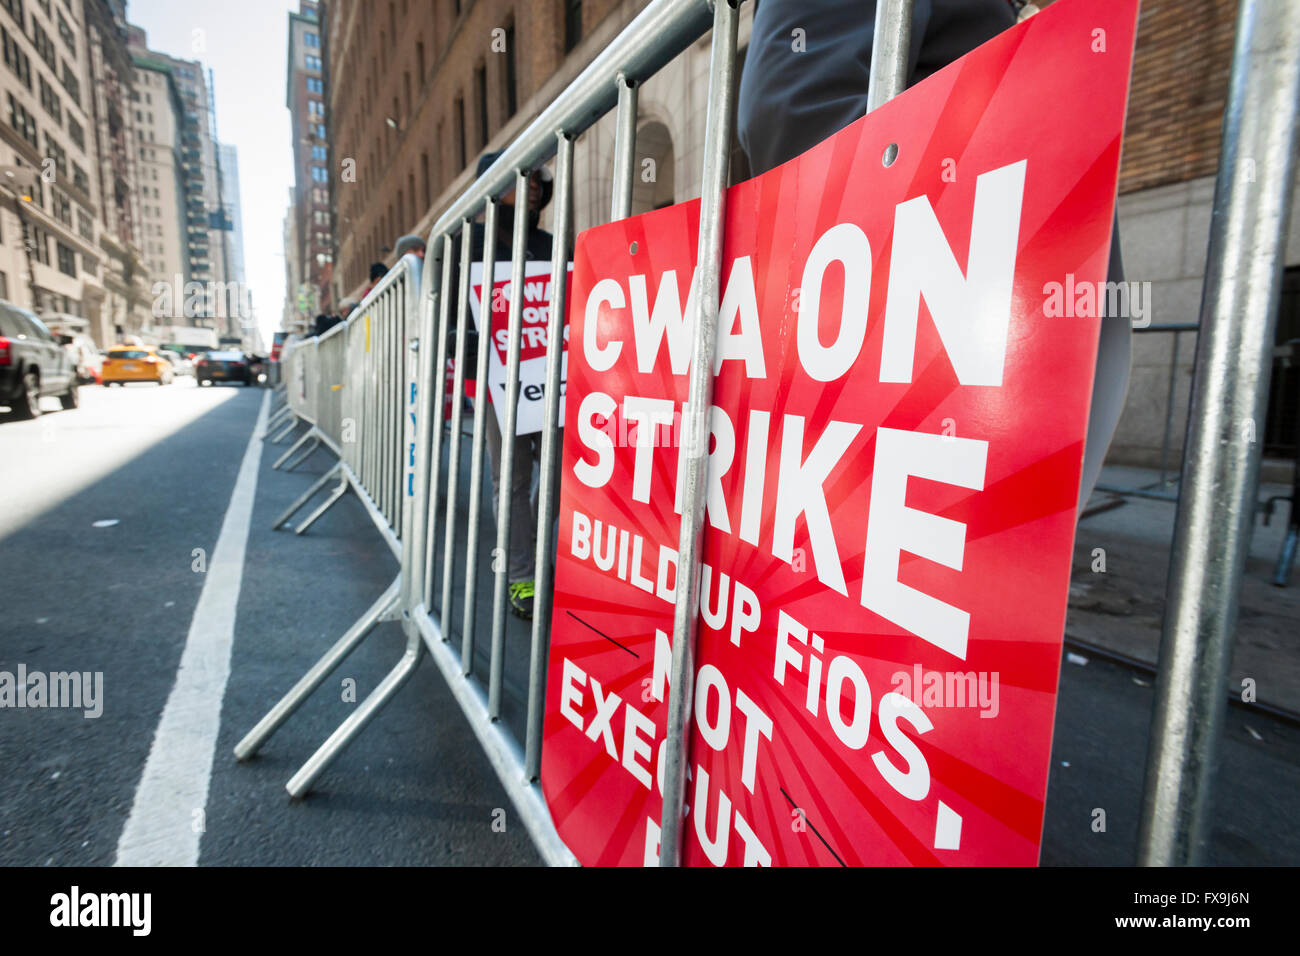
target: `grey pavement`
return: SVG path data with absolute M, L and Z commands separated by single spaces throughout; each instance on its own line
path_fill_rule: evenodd
M 1173 502 L 1115 495 L 1097 491 L 1089 502 L 1089 510 L 1112 506 L 1082 519 L 1076 536 L 1067 635 L 1154 665 L 1157 661 L 1175 512 Z M 1300 569 L 1293 571 L 1288 588 L 1271 585 L 1275 564 L 1289 519 L 1289 504 L 1281 502 L 1267 525 L 1256 516 L 1242 589 L 1234 657 L 1227 688 L 1241 695 L 1244 680 L 1251 680 L 1258 700 L 1300 714 Z M 1155 470 L 1107 466 L 1099 483 L 1124 488 L 1155 488 L 1161 475 Z M 1261 484 L 1259 500 L 1290 493 L 1290 485 Z M 1166 487 L 1176 492 L 1176 483 Z

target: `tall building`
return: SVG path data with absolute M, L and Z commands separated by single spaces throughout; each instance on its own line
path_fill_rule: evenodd
M 186 179 L 182 159 L 181 123 L 183 108 L 171 66 L 163 60 L 138 51 L 134 54 L 135 88 L 130 105 L 133 118 L 137 175 L 136 193 L 141 225 L 141 249 L 151 291 L 160 284 L 170 290 L 164 304 L 161 300 L 154 314 L 155 325 L 193 325 L 184 314 L 183 285 L 192 277 L 186 241 L 185 212 Z
M 221 144 L 219 148 L 220 169 L 222 178 L 222 207 L 231 228 L 227 232 L 228 267 L 226 273 L 230 281 L 244 285 L 246 281 L 244 262 L 241 200 L 237 149 L 233 145 Z
M 85 0 L 83 5 L 89 61 L 89 104 L 91 109 L 97 161 L 94 172 L 101 201 L 98 208 L 99 246 L 103 253 L 105 298 L 101 312 L 92 326 L 92 337 L 103 347 L 129 334 L 138 334 L 150 325 L 150 307 L 152 300 L 141 251 L 143 239 L 134 129 L 134 68 L 128 51 L 124 0 Z
M 4 109 L 0 130 L 0 233 L 0 296 L 44 314 L 62 314 L 87 319 L 90 329 L 102 337 L 106 334 L 101 318 L 105 296 L 98 239 L 99 177 L 91 173 L 99 168 L 92 101 L 87 36 L 80 3 L 71 8 L 51 0 L 0 0 L 0 39 L 5 67 L 0 73 L 0 98 Z
M 137 26 L 128 27 L 132 50 L 137 60 L 168 72 L 179 98 L 177 164 L 181 186 L 180 209 L 181 220 L 180 237 L 183 250 L 185 281 L 202 284 L 204 292 L 195 300 L 197 316 L 188 317 L 190 323 L 213 327 L 220 335 L 241 335 L 241 311 L 247 308 L 241 297 L 227 295 L 229 242 L 223 214 L 223 184 L 216 138 L 211 87 L 201 62 L 182 59 L 148 49 L 146 33 Z
M 301 0 L 298 12 L 289 12 L 286 103 L 291 115 L 295 179 L 290 211 L 293 221 L 293 241 L 298 245 L 291 252 L 301 273 L 296 284 L 287 287 L 286 294 L 298 318 L 310 318 L 320 312 L 333 310 L 336 301 L 330 292 L 333 272 L 333 250 L 329 194 L 332 177 L 328 149 L 324 54 L 317 3 Z M 292 255 L 286 246 L 286 256 Z

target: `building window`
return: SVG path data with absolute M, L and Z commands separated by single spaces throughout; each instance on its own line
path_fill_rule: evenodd
M 57 246 L 58 268 L 60 272 L 73 277 L 77 276 L 76 261 L 76 256 L 72 249 L 58 241 Z
M 85 150 L 85 140 L 84 131 L 82 127 L 73 117 L 71 113 L 68 114 L 68 131 L 71 139 L 79 150 Z
M 580 42 L 582 34 L 582 0 L 565 0 L 565 53 L 572 51 Z
M 57 190 L 52 190 L 53 210 L 55 218 L 68 227 L 72 227 L 72 206 L 67 196 Z
M 468 165 L 467 160 L 465 109 L 463 98 L 456 98 L 455 107 L 457 127 L 456 143 L 457 147 L 459 164 L 458 169 L 462 170 Z
M 509 22 L 506 28 L 506 44 L 504 64 L 504 86 L 506 109 L 506 116 L 511 118 L 516 112 L 518 107 L 517 98 L 517 67 L 515 53 L 515 29 L 514 22 Z
M 0 272 L 0 298 L 9 299 L 8 281 L 7 276 L 4 272 Z
M 67 61 L 62 61 L 62 71 L 60 79 L 61 83 L 67 92 L 71 100 L 79 106 L 81 105 L 79 81 L 73 69 Z
M 25 14 L 23 0 L 0 0 L 0 6 L 3 6 L 10 14 L 18 25 L 20 30 L 25 29 Z
M 323 140 L 326 139 L 326 127 L 322 124 L 314 124 L 313 128 L 316 137 Z
M 61 177 L 68 178 L 68 154 L 52 136 L 47 133 L 45 137 L 45 155 L 55 162 L 55 166 Z
M 52 40 L 37 21 L 33 21 L 33 44 L 38 54 L 53 69 L 57 68 L 57 62 L 56 51 Z
M 62 40 L 69 50 L 75 55 L 76 51 L 76 40 L 74 32 L 60 10 L 57 14 L 57 28 Z
M 321 59 L 319 57 L 312 55 L 306 55 L 304 61 L 305 69 L 309 70 L 318 71 L 322 69 Z
M 423 209 L 427 210 L 431 205 L 430 182 L 429 157 L 427 152 L 421 153 L 421 173 L 423 196 Z
M 85 211 L 78 209 L 77 213 L 78 231 L 83 238 L 89 241 L 93 241 L 94 237 L 93 230 L 93 222 L 91 217 Z
M 309 77 L 306 81 L 307 89 L 309 93 L 323 94 L 323 82 L 320 78 Z
M 489 113 L 487 99 L 487 89 L 486 68 L 483 64 L 475 68 L 475 92 L 478 110 L 479 138 L 478 149 L 486 148 L 489 138 Z
M 322 101 L 310 100 L 308 103 L 308 113 L 314 115 L 324 115 L 324 105 Z
M 51 85 L 45 80 L 44 76 L 39 76 L 39 94 L 42 107 L 57 125 L 62 125 L 62 112 L 61 101 Z
M 30 91 L 32 85 L 31 80 L 30 59 L 20 47 L 16 39 L 4 28 L 0 26 L 0 38 L 3 44 L 3 55 L 5 63 L 10 69 Z
M 35 148 L 39 148 L 39 143 L 37 125 L 34 117 L 19 103 L 15 99 L 12 93 L 8 93 L 9 111 L 9 122 L 12 128 L 17 132 Z
M 314 166 L 311 169 L 311 176 L 314 181 L 321 182 L 328 182 L 328 172 L 324 167 Z
M 326 147 L 320 146 L 314 146 L 312 149 L 312 158 L 315 160 L 327 160 L 327 152 Z
M 74 162 L 72 165 L 72 173 L 73 185 L 84 193 L 89 193 L 89 183 L 86 171 Z
M 309 32 L 305 32 L 303 37 L 304 41 L 304 46 L 312 48 L 319 48 L 320 44 L 318 33 Z
M 44 265 L 50 265 L 49 248 L 49 237 L 45 231 L 37 226 L 32 226 L 29 231 L 28 245 L 35 260 Z

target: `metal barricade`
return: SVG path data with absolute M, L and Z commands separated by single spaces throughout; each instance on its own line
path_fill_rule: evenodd
M 381 280 L 344 323 L 296 347 L 284 362 L 291 404 L 298 401 L 302 419 L 312 423 L 309 432 L 338 452 L 341 458 L 276 520 L 273 527 L 278 529 L 331 481 L 337 482 L 325 500 L 293 530 L 300 535 L 352 489 L 395 556 L 402 554 L 405 515 L 409 514 L 403 482 L 405 395 L 408 389 L 408 317 L 416 313 L 419 278 L 408 259 L 403 259 Z M 242 761 L 251 757 L 380 621 L 395 619 L 400 576 L 236 746 L 234 755 Z M 407 653 L 393 674 L 357 708 L 286 785 L 292 795 L 301 796 L 337 753 L 411 674 L 420 656 Z M 293 373 L 298 369 L 302 388 L 296 399 Z
M 415 299 L 413 276 L 391 271 L 347 321 L 343 374 L 341 483 L 334 499 L 353 486 L 400 559 L 399 578 L 236 748 L 238 757 L 250 756 L 379 620 L 400 620 L 409 643 L 396 667 L 287 785 L 298 797 L 410 675 L 426 648 L 436 662 L 539 850 L 548 863 L 575 862 L 555 831 L 538 784 L 554 567 L 550 532 L 556 516 L 561 324 L 566 311 L 564 275 L 572 244 L 574 139 L 612 110 L 617 110 L 612 219 L 628 215 L 634 173 L 637 87 L 712 28 L 689 400 L 684 415 L 686 447 L 703 449 L 714 365 L 725 191 L 732 132 L 739 0 L 653 0 L 442 214 L 429 234 L 421 297 Z M 1222 720 L 1224 680 L 1258 472 L 1259 445 L 1231 441 L 1237 421 L 1262 412 L 1267 386 L 1267 362 L 1294 159 L 1300 91 L 1300 7 L 1291 0 L 1243 0 L 1239 20 L 1196 362 L 1143 817 L 1140 858 L 1151 865 L 1198 861 Z M 554 158 L 556 203 L 536 552 L 537 601 L 527 648 L 506 647 L 506 563 L 493 561 L 488 648 L 475 639 L 480 618 L 478 576 L 489 550 L 480 542 L 487 402 L 476 401 L 471 432 L 463 436 L 471 225 L 481 214 L 494 237 L 501 196 L 515 190 L 504 434 L 512 434 L 517 404 L 529 174 Z M 662 864 L 679 863 L 693 653 L 707 458 L 694 454 L 684 472 L 660 851 Z M 911 20 L 911 0 L 879 0 L 869 98 L 872 109 L 902 91 Z M 503 479 L 495 519 L 495 556 L 507 552 L 511 535 L 508 493 L 514 443 L 505 440 L 496 465 Z M 286 359 L 284 370 L 291 394 L 293 365 L 308 358 L 324 364 L 319 343 Z M 490 336 L 480 334 L 474 366 L 484 383 Z M 448 352 L 455 349 L 449 421 L 444 411 Z M 488 240 L 482 256 L 483 276 L 494 276 L 495 250 Z M 464 439 L 471 462 L 467 489 L 459 486 Z M 325 420 L 318 391 L 316 421 Z

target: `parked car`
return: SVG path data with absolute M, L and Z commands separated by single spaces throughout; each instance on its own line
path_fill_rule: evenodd
M 55 334 L 57 338 L 68 352 L 72 360 L 79 384 L 100 383 L 102 368 L 102 355 L 88 336 L 81 334 Z
M 33 418 L 41 414 L 40 397 L 57 395 L 63 408 L 72 409 L 78 406 L 78 385 L 73 361 L 64 348 L 33 313 L 0 299 L 0 405 L 9 405 L 12 415 L 21 418 Z
M 104 386 L 123 385 L 129 382 L 155 382 L 161 386 L 172 383 L 175 374 L 171 363 L 152 346 L 120 345 L 110 350 L 103 362 L 102 375 Z
M 193 369 L 192 362 L 188 359 L 169 349 L 160 349 L 159 354 L 168 360 L 172 367 L 173 374 L 176 376 L 193 375 Z
M 252 384 L 253 379 L 248 358 L 243 352 L 235 350 L 226 351 L 210 351 L 194 361 L 194 372 L 197 384 L 201 386 L 224 381 L 239 381 L 245 386 Z

